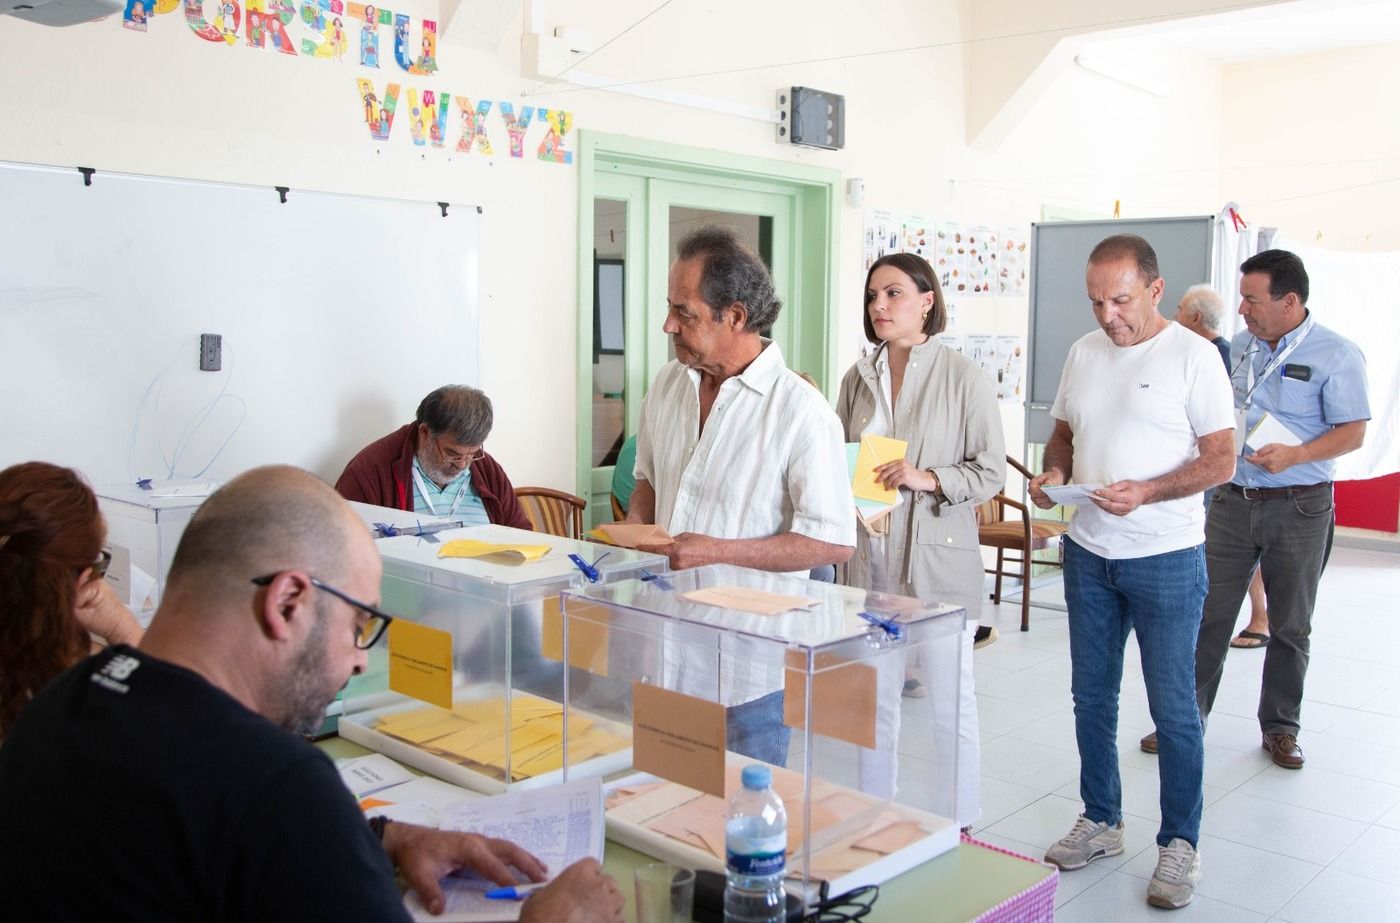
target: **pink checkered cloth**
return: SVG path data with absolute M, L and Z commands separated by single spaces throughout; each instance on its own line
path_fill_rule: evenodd
M 961 838 L 963 842 L 1010 856 L 1020 860 L 1046 866 L 1052 870 L 1052 874 L 1025 890 L 1003 901 L 975 918 L 978 923 L 1054 923 L 1054 898 L 1059 876 L 1059 869 L 1036 860 L 975 839 L 964 834 Z

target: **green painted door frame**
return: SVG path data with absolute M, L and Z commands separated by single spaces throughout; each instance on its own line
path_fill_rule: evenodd
M 835 170 L 582 130 L 576 142 L 579 170 L 576 492 L 589 499 L 589 522 L 608 521 L 611 468 L 592 468 L 593 260 L 595 197 L 626 201 L 627 218 L 625 296 L 627 319 L 625 330 L 626 432 L 636 432 L 643 393 L 668 356 L 667 341 L 660 328 L 665 311 L 666 270 L 669 266 L 669 211 L 673 204 L 774 217 L 773 264 L 775 283 L 785 305 L 773 335 L 782 345 L 789 366 L 810 373 L 831 398 L 838 381 L 832 331 L 836 300 L 836 267 L 839 250 L 840 174 Z

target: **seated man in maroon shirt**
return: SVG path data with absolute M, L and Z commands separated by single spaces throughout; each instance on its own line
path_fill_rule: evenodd
M 334 487 L 345 499 L 425 514 L 459 519 L 468 525 L 487 522 L 529 530 L 532 525 L 515 497 L 514 487 L 503 469 L 482 447 L 492 428 L 493 414 L 490 399 L 478 389 L 460 385 L 444 385 L 422 399 L 414 421 L 363 448 L 348 464 Z

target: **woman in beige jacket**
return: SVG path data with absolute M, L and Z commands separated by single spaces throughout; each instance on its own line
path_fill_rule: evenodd
M 991 381 L 977 365 L 932 338 L 946 327 L 946 306 L 931 266 L 917 255 L 902 253 L 879 258 L 867 273 L 864 326 L 867 338 L 878 347 L 847 371 L 836 405 L 848 442 L 858 442 L 864 433 L 907 441 L 906 458 L 878 467 L 877 474 L 886 487 L 900 489 L 900 503 L 875 528 L 857 527 L 857 550 L 845 567 L 846 584 L 964 607 L 969 616 L 963 641 L 961 694 L 957 703 L 934 702 L 935 720 L 951 724 L 956 706 L 959 743 L 956 812 L 959 826 L 970 826 L 980 813 L 980 753 L 972 668 L 972 643 L 985 592 L 975 509 L 1002 488 L 1005 478 L 1005 448 L 998 405 Z

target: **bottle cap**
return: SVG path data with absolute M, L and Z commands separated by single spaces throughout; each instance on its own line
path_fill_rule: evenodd
M 760 790 L 768 788 L 771 783 L 771 769 L 765 765 L 746 765 L 741 772 L 742 785 L 747 789 Z

